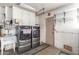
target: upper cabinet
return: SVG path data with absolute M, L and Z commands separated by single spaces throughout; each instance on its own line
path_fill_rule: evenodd
M 1 7 L 0 5 L 0 25 L 2 25 L 4 21 L 4 17 L 5 11 L 5 7 Z
M 37 22 L 38 18 L 37 20 L 36 16 L 34 12 L 27 11 L 23 9 L 17 7 L 13 7 L 13 18 L 19 21 L 19 24 L 22 25 L 35 26 L 35 24 L 39 23 Z
M 35 21 L 36 19 L 35 23 L 39 25 L 39 16 L 36 16 L 36 18 Z
M 35 18 L 35 13 L 30 13 L 30 23 L 31 25 L 35 25 L 36 17 Z
M 23 25 L 30 25 L 30 23 L 29 19 L 30 21 L 29 14 L 27 11 L 23 10 L 22 11 L 21 16 L 22 14 L 22 20 L 21 18 L 22 22 L 21 20 L 22 24 Z
M 20 8 L 14 7 L 13 8 L 13 19 L 16 19 L 19 23 L 21 26 L 22 22 L 22 10 Z
M 12 20 L 13 16 L 13 7 L 11 6 L 5 6 L 5 20 L 7 21 L 8 20 Z

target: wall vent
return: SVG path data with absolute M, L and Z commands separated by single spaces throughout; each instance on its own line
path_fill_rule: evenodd
M 64 45 L 64 49 L 69 51 L 72 52 L 72 47 L 67 45 Z

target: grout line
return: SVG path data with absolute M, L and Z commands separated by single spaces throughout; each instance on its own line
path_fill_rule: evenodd
M 48 48 L 48 46 L 38 51 L 33 54 L 34 55 L 38 53 L 46 48 Z

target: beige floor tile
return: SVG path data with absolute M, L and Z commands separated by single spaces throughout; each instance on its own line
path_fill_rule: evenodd
M 56 55 L 60 53 L 60 50 L 55 48 L 49 47 L 35 54 L 38 55 Z

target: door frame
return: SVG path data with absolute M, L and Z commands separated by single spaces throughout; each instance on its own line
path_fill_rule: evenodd
M 53 35 L 53 47 L 55 47 L 55 21 L 53 20 L 53 16 L 46 18 L 46 22 L 48 19 L 52 19 L 53 23 L 52 27 L 53 25 L 53 30 L 52 28 L 53 32 L 52 31 Z M 46 32 L 46 34 L 47 34 L 47 33 Z

